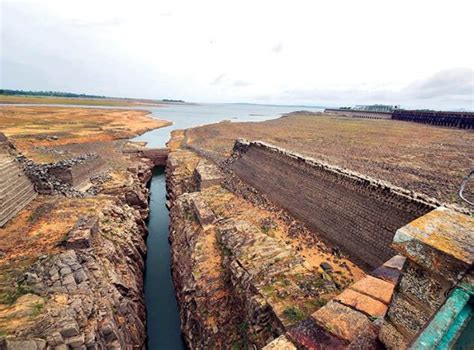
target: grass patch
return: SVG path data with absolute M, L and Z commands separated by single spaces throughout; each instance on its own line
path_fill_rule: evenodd
M 289 307 L 285 309 L 283 313 L 286 318 L 292 321 L 299 321 L 305 318 L 306 317 L 305 313 L 298 308 L 296 307 Z
M 20 297 L 25 294 L 32 293 L 32 289 L 28 286 L 20 284 L 13 290 L 7 291 L 6 293 L 2 293 L 0 296 L 0 302 L 4 304 L 11 305 Z

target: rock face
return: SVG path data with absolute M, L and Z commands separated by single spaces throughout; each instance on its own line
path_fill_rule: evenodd
M 17 310 L 25 305 L 29 298 L 34 298 L 28 322 L 23 322 L 0 341 L 0 349 L 143 349 L 146 340 L 145 317 L 145 308 L 143 294 L 143 281 L 144 259 L 146 252 L 145 240 L 147 229 L 144 221 L 148 214 L 148 191 L 146 185 L 151 176 L 152 163 L 144 161 L 127 170 L 128 182 L 122 181 L 116 188 L 109 186 L 97 200 L 99 210 L 80 217 L 74 226 L 65 236 L 59 247 L 59 252 L 40 256 L 15 282 L 18 290 L 25 294 L 20 297 L 8 308 L 2 311 L 18 316 Z
M 277 219 L 282 213 L 272 215 L 264 209 L 258 208 L 219 185 L 229 181 L 219 167 L 194 152 L 180 149 L 169 154 L 167 170 L 167 186 L 170 211 L 170 238 L 172 257 L 172 272 L 180 312 L 182 332 L 190 349 L 214 348 L 261 348 L 285 332 L 297 323 L 317 310 L 338 293 L 347 283 L 342 280 L 346 273 L 337 262 L 331 262 L 338 271 L 324 271 L 319 262 L 308 263 L 300 253 L 298 246 L 291 245 L 291 240 L 278 237 L 275 232 L 285 230 L 285 236 L 295 225 L 289 225 L 290 229 Z M 319 253 L 327 257 L 333 255 L 322 245 Z
M 286 209 L 295 217 L 303 222 L 330 241 L 338 245 L 357 262 L 366 266 L 370 269 L 376 268 L 395 254 L 391 244 L 395 231 L 402 226 L 433 209 L 437 203 L 432 199 L 397 188 L 383 182 L 374 180 L 361 175 L 314 160 L 262 142 L 237 141 L 234 148 L 234 153 L 227 166 L 244 181 L 269 197 L 273 202 Z

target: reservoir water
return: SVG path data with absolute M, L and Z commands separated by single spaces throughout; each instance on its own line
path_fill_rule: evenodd
M 149 350 L 164 350 L 187 349 L 181 336 L 179 314 L 171 277 L 170 262 L 170 252 L 168 240 L 168 231 L 169 217 L 165 202 L 166 195 L 164 169 L 159 168 L 154 170 L 150 186 L 150 215 L 148 224 L 149 232 L 147 240 L 147 253 L 145 277 L 145 299 L 147 311 L 147 345 Z M 285 113 L 301 109 L 319 111 L 323 109 L 298 106 L 273 106 L 242 104 L 190 104 L 182 105 L 176 104 L 163 107 L 145 107 L 141 108 L 151 111 L 153 116 L 157 118 L 172 121 L 174 125 L 167 127 L 153 130 L 135 138 L 133 140 L 146 141 L 149 148 L 164 147 L 170 136 L 170 132 L 175 129 L 183 129 L 224 120 L 239 121 L 261 121 L 279 117 Z

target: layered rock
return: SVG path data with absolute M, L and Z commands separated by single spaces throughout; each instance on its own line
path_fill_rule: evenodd
M 12 153 L 14 148 L 4 136 L 0 140 L 0 228 L 4 225 L 29 203 L 35 198 L 37 194 L 34 189 L 33 185 Z
M 148 190 L 146 185 L 151 177 L 152 163 L 142 160 L 121 174 L 120 180 L 104 185 L 102 193 L 93 200 L 96 210 L 88 210 L 84 202 L 86 214 L 79 215 L 76 222 L 57 247 L 48 254 L 42 254 L 16 278 L 11 303 L 0 307 L 0 327 L 3 337 L 0 341 L 0 349 L 23 349 L 143 349 L 146 337 L 143 281 L 144 259 L 146 252 L 145 238 L 147 233 L 145 221 L 148 214 Z M 79 211 L 83 199 L 75 199 Z M 7 320 L 15 320 L 16 327 L 12 328 Z
M 262 207 L 257 207 L 221 186 L 236 189 L 235 181 L 208 160 L 193 152 L 180 149 L 169 154 L 167 170 L 167 185 L 171 220 L 170 227 L 170 238 L 172 253 L 172 272 L 180 310 L 182 330 L 189 348 L 235 348 L 262 347 L 307 316 L 317 310 L 349 283 L 346 262 L 335 260 L 331 249 L 318 242 L 313 248 L 321 256 L 313 262 L 307 261 L 301 253 L 306 251 L 296 237 L 291 238 L 291 231 L 298 226 L 275 208 L 270 211 Z M 327 260 L 332 263 L 320 264 L 330 269 L 325 270 L 318 262 Z M 257 202 L 257 193 L 253 192 L 252 202 Z

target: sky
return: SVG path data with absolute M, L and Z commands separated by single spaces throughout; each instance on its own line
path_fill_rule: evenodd
M 87 0 L 77 1 L 22 1 L 0 0 L 0 88 L 62 91 L 112 96 L 160 99 L 167 98 L 199 102 L 236 102 L 338 106 L 379 103 L 398 104 L 406 108 L 461 109 L 474 110 L 474 4 L 473 0 L 427 1 L 310 0 L 274 1 L 257 0 L 221 1 L 140 0 L 128 1 Z

